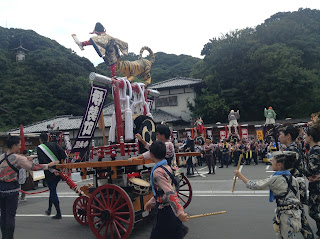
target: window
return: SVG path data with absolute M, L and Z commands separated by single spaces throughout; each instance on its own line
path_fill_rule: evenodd
M 178 104 L 177 100 L 177 96 L 171 96 L 169 97 L 163 98 L 159 98 L 155 100 L 156 106 L 157 107 L 175 106 L 179 105 Z

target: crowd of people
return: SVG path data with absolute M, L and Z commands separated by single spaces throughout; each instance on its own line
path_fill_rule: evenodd
M 275 142 L 272 141 L 268 142 L 254 138 L 235 140 L 225 139 L 213 142 L 209 139 L 206 139 L 204 145 L 197 141 L 194 142 L 194 147 L 186 146 L 190 140 L 177 140 L 174 144 L 175 148 L 175 152 L 188 152 L 192 151 L 201 153 L 201 155 L 188 159 L 182 158 L 182 162 L 179 164 L 185 165 L 189 168 L 203 165 L 203 163 L 207 163 L 209 170 L 209 174 L 216 172 L 210 169 L 213 165 L 220 164 L 219 168 L 228 167 L 230 165 L 237 166 L 238 162 L 241 156 L 241 164 L 250 165 L 258 165 L 259 162 L 265 158 L 271 157 L 271 153 L 277 149 Z M 303 137 L 299 136 L 296 141 L 297 146 L 304 152 L 308 152 L 309 145 L 304 143 Z M 285 146 L 278 144 L 280 148 L 284 150 Z M 188 175 L 193 173 L 191 171 Z
M 279 137 L 279 144 L 277 148 L 273 142 L 268 143 L 254 139 L 234 141 L 225 139 L 219 142 L 213 142 L 207 138 L 203 144 L 189 139 L 185 143 L 177 142 L 173 144 L 170 140 L 170 128 L 165 125 L 157 125 L 156 130 L 157 140 L 150 145 L 138 133 L 136 137 L 149 151 L 128 160 L 132 162 L 137 159 L 152 159 L 156 164 L 152 170 L 150 179 L 154 196 L 147 203 L 145 207 L 148 211 L 155 207 L 157 211 L 155 222 L 150 238 L 184 238 L 190 229 L 181 222 L 188 221 L 188 216 L 184 211 L 177 194 L 179 170 L 175 157 L 175 152 L 200 152 L 199 157 L 186 157 L 187 174 L 192 174 L 196 165 L 202 166 L 205 161 L 209 169 L 209 174 L 215 174 L 216 163 L 220 162 L 220 168 L 238 164 L 257 165 L 260 159 L 264 158 L 274 150 L 280 148 L 277 152 L 273 152 L 270 162 L 275 173 L 269 178 L 257 181 L 247 179 L 239 170 L 235 170 L 235 175 L 243 181 L 249 189 L 258 190 L 270 189 L 270 202 L 276 201 L 277 205 L 274 220 L 274 226 L 276 233 L 276 238 L 292 238 L 300 231 L 305 239 L 320 239 L 320 169 L 319 165 L 320 159 L 320 120 L 306 128 L 304 136 L 299 135 L 300 131 L 292 125 L 284 125 L 278 129 Z M 61 147 L 55 143 L 47 143 L 48 134 L 41 134 L 38 149 L 38 155 L 40 164 L 36 164 L 19 154 L 21 143 L 20 137 L 10 136 L 7 141 L 8 151 L 0 157 L 0 188 L 1 230 L 3 238 L 13 238 L 15 223 L 15 214 L 17 209 L 19 190 L 19 170 L 23 168 L 29 170 L 45 170 L 46 180 L 50 189 L 49 206 L 45 213 L 50 216 L 52 206 L 55 206 L 57 214 L 52 219 L 61 219 L 61 213 L 56 188 L 60 180 L 58 172 L 53 167 L 67 157 Z M 307 219 L 303 204 L 308 205 L 310 217 L 315 220 L 317 227 L 316 238 Z M 309 193 L 307 193 L 305 178 L 309 181 Z
M 220 169 L 231 165 L 237 166 L 239 162 L 246 165 L 257 165 L 259 160 L 271 158 L 270 162 L 275 173 L 269 178 L 258 181 L 252 181 L 243 176 L 240 171 L 235 170 L 235 176 L 239 177 L 246 185 L 249 189 L 258 190 L 270 189 L 270 202 L 276 199 L 277 206 L 274 221 L 274 226 L 276 233 L 276 238 L 294 238 L 296 232 L 300 232 L 307 239 L 320 238 L 320 169 L 319 165 L 320 159 L 320 120 L 319 119 L 306 128 L 305 132 L 301 135 L 301 131 L 292 124 L 288 124 L 281 126 L 278 130 L 277 138 L 269 142 L 253 139 L 236 141 L 224 139 L 219 142 L 212 142 L 208 138 L 202 146 L 199 142 L 195 142 L 194 151 L 202 153 L 195 160 L 190 157 L 185 159 L 187 167 L 187 175 L 194 174 L 193 170 L 197 165 L 201 167 L 205 161 L 209 170 L 208 174 L 215 174 L 215 164 L 220 161 Z M 316 238 L 314 235 L 308 222 L 304 208 L 304 204 L 309 207 L 309 214 L 316 222 L 317 227 Z M 186 142 L 176 142 L 175 146 L 176 152 L 181 151 L 185 151 L 186 145 L 191 143 L 186 140 Z M 309 180 L 309 194 L 307 193 L 306 178 Z

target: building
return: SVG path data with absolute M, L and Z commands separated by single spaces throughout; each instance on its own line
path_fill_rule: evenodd
M 190 127 L 191 118 L 191 114 L 187 106 L 187 101 L 193 102 L 197 91 L 199 91 L 204 84 L 203 80 L 179 77 L 178 77 L 152 85 L 150 88 L 158 90 L 160 93 L 160 97 L 154 99 L 152 106 L 151 112 L 153 116 L 153 119 L 157 125 L 162 122 L 166 122 L 172 130 L 179 130 L 182 135 L 185 127 Z M 47 132 L 48 130 L 48 125 L 54 125 L 54 129 L 64 132 L 69 132 L 71 141 L 77 137 L 78 132 L 82 120 L 82 116 L 62 115 L 26 126 L 24 128 L 24 134 Z M 104 120 L 106 131 L 106 137 L 108 138 L 111 125 L 111 118 L 114 111 L 114 104 L 110 103 L 104 107 L 103 112 Z M 103 135 L 101 130 L 97 127 L 94 134 L 94 141 L 95 145 L 103 145 Z M 15 129 L 7 133 L 15 134 L 19 134 L 19 129 Z M 33 148 L 37 145 L 30 144 L 28 148 Z
M 72 142 L 77 136 L 82 120 L 82 116 L 64 115 L 56 116 L 56 117 L 38 122 L 28 126 L 24 126 L 24 133 L 26 137 L 26 143 L 27 141 L 26 149 L 34 149 L 34 147 L 38 145 L 38 140 L 33 139 L 29 139 L 28 135 L 31 134 L 38 135 L 42 132 L 47 132 L 50 125 L 54 130 L 64 132 L 69 132 L 70 138 Z M 154 121 L 158 124 L 165 121 L 171 124 L 178 124 L 182 121 L 181 117 L 176 117 L 159 109 L 152 111 Z M 106 132 L 107 139 L 109 135 L 109 130 L 111 126 L 111 118 L 114 111 L 114 104 L 112 103 L 105 106 L 103 110 L 104 120 Z M 94 138 L 95 145 L 103 145 L 103 136 L 102 131 L 97 127 L 94 134 Z M 19 134 L 21 129 L 16 129 L 8 132 L 8 133 L 13 134 Z
M 16 50 L 16 62 L 21 62 L 25 60 L 26 52 L 30 50 L 28 50 L 22 47 L 21 38 L 20 40 L 20 46 L 17 48 L 16 48 L 12 50 Z
M 156 110 L 160 109 L 175 116 L 180 117 L 186 122 L 192 122 L 192 118 L 190 110 L 188 108 L 188 102 L 193 103 L 196 95 L 204 85 L 204 81 L 200 79 L 196 79 L 180 77 L 176 77 L 168 80 L 153 84 L 152 84 L 150 88 L 160 91 L 160 97 L 156 98 L 154 103 L 152 109 Z

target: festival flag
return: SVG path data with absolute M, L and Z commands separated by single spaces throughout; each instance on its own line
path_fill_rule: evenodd
M 20 125 L 20 130 L 21 144 L 20 153 L 21 155 L 26 148 L 25 143 L 24 133 L 23 129 L 23 125 Z
M 98 86 L 93 84 L 91 87 L 87 105 L 78 133 L 77 137 L 70 153 L 87 151 L 92 139 L 99 119 L 102 114 L 103 106 L 105 101 L 107 97 L 108 91 L 109 88 Z

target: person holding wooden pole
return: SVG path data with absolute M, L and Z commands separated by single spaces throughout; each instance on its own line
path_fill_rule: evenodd
M 298 181 L 294 178 L 288 170 L 292 165 L 296 157 L 296 153 L 289 151 L 275 152 L 271 160 L 272 168 L 276 172 L 269 178 L 257 181 L 248 180 L 239 170 L 235 170 L 235 176 L 238 177 L 246 184 L 247 188 L 254 190 L 261 190 L 270 189 L 270 194 L 269 201 L 272 202 L 276 199 L 277 206 L 273 226 L 276 233 L 276 239 L 291 239 L 295 237 L 295 233 L 299 232 L 301 228 L 301 211 L 300 209 L 301 205 L 300 200 L 299 185 Z
M 160 239 L 164 238 L 173 239 L 182 239 L 188 233 L 188 228 L 181 223 L 187 221 L 188 221 L 188 215 L 184 211 L 176 192 L 174 180 L 173 171 L 165 159 L 166 153 L 166 148 L 165 143 L 156 139 L 150 147 L 150 157 L 156 164 L 152 170 L 150 175 L 153 196 L 145 205 L 145 210 L 149 211 L 155 206 L 157 210 L 157 214 L 155 217 L 153 228 L 151 234 L 150 239 Z

